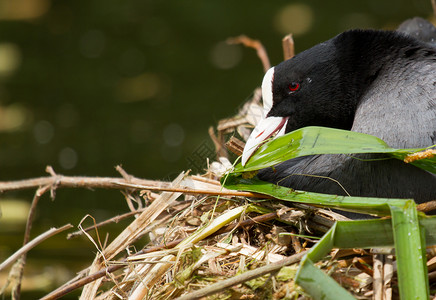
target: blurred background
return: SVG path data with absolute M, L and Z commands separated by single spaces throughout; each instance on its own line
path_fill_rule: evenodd
M 261 41 L 267 49 L 272 65 L 282 61 L 281 38 L 293 32 L 297 53 L 350 28 L 395 29 L 404 19 L 420 16 L 433 21 L 430 0 L 306 1 L 160 1 L 142 0 L 110 1 L 0 0 L 0 181 L 5 181 L 45 176 L 45 167 L 50 164 L 56 172 L 66 175 L 119 176 L 113 167 L 119 163 L 131 175 L 149 179 L 170 180 L 181 171 L 191 168 L 190 161 L 197 148 L 210 143 L 207 130 L 221 119 L 235 114 L 238 108 L 261 82 L 263 75 L 262 66 L 254 50 L 225 43 L 227 38 L 244 34 Z M 25 274 L 24 299 L 42 295 L 58 286 L 91 263 L 96 248 L 87 240 L 81 239 L 65 242 L 65 234 L 45 242 L 30 252 Z M 54 203 L 45 195 L 40 202 L 31 236 L 36 236 L 52 227 L 71 222 L 75 227 L 87 212 L 100 221 L 128 210 L 123 197 L 117 191 L 58 190 Z M 34 191 L 21 191 L 0 195 L 0 262 L 21 246 L 28 210 Z M 6 282 L 7 271 L 0 274 L 0 286 Z M 112 227 L 115 232 L 126 225 Z

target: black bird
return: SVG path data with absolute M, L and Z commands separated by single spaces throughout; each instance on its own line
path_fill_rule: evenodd
M 307 126 L 322 126 L 355 131 L 377 136 L 395 148 L 421 148 L 436 144 L 436 48 L 407 34 L 389 31 L 363 30 L 350 30 L 315 46 L 272 68 L 266 73 L 262 85 L 264 108 L 264 117 L 253 131 L 245 147 L 242 160 L 244 165 L 258 145 L 275 133 L 279 135 Z M 436 176 L 418 168 L 395 159 L 379 160 L 385 156 L 378 154 L 356 155 L 364 161 L 345 155 L 315 155 L 289 160 L 274 167 L 261 170 L 258 175 L 260 179 L 299 190 L 332 194 L 359 196 L 401 198 L 413 198 L 418 203 L 436 199 Z

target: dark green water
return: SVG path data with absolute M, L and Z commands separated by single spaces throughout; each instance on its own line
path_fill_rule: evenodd
M 46 165 L 51 165 L 60 175 L 117 176 L 114 166 L 120 164 L 132 175 L 150 179 L 170 179 L 184 169 L 202 167 L 191 163 L 198 147 L 210 143 L 207 130 L 221 119 L 233 115 L 241 104 L 261 82 L 263 75 L 262 67 L 254 51 L 238 46 L 228 46 L 223 43 L 228 37 L 244 34 L 263 41 L 273 65 L 282 61 L 281 38 L 290 31 L 295 33 L 296 52 L 301 51 L 350 28 L 394 28 L 405 19 L 415 16 L 431 17 L 430 0 L 310 1 L 62 1 L 38 0 L 23 8 L 16 5 L 0 11 L 0 180 L 4 181 L 43 176 Z M 128 210 L 123 196 L 115 191 L 68 190 L 58 190 L 54 203 L 46 196 L 41 199 L 32 234 L 36 236 L 52 227 L 70 223 L 76 226 L 84 215 L 90 213 L 99 221 Z M 46 275 L 67 270 L 65 278 L 89 264 L 95 252 L 93 245 L 84 238 L 69 242 L 62 235 L 39 246 L 29 254 L 29 272 Z M 0 261 L 21 245 L 24 228 L 24 223 L 10 223 L 0 218 Z M 0 197 L 0 208 L 5 200 L 16 199 L 30 203 L 33 191 L 8 193 Z M 110 228 L 112 238 L 125 226 L 125 222 Z M 61 279 L 45 289 L 49 290 L 62 283 Z

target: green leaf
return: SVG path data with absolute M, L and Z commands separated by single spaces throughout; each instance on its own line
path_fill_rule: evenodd
M 391 205 L 392 225 L 395 244 L 400 294 L 403 299 L 429 299 L 429 287 L 427 275 L 426 256 L 426 250 L 425 229 L 420 227 L 415 201 L 409 200 L 401 206 Z
M 190 244 L 194 244 L 202 240 L 215 232 L 232 221 L 240 217 L 243 212 L 250 208 L 250 204 L 245 206 L 241 206 L 230 210 L 214 219 L 206 226 L 198 230 L 185 239 L 176 246 L 176 248 L 181 248 L 185 247 Z
M 401 205 L 407 200 L 401 199 L 382 198 L 360 197 L 350 197 L 299 191 L 262 181 L 255 177 L 250 179 L 245 179 L 239 174 L 233 174 L 228 174 L 228 176 L 223 184 L 225 188 L 236 190 L 241 190 L 255 192 L 269 195 L 275 198 L 287 201 L 316 205 L 325 206 L 333 208 L 360 213 L 374 214 L 381 216 L 390 215 L 390 210 L 388 204 L 396 204 Z
M 328 276 L 315 266 L 311 260 L 306 255 L 300 264 L 300 267 L 297 273 L 296 283 L 305 289 L 314 299 L 333 300 L 339 299 L 348 300 L 354 300 L 355 298 L 347 291 L 343 288 L 334 280 Z
M 386 153 L 395 158 L 402 160 L 409 154 L 416 152 L 425 150 L 427 148 L 411 149 L 395 149 L 390 147 L 382 140 L 374 136 L 351 131 L 321 127 L 306 127 L 294 131 L 280 137 L 271 140 L 260 147 L 248 161 L 244 168 L 241 163 L 235 167 L 234 172 L 247 172 L 273 166 L 279 163 L 296 157 L 319 154 L 346 154 L 369 153 Z M 411 164 L 436 174 L 436 156 L 415 161 Z
M 302 260 L 295 279 L 296 283 L 303 287 L 314 299 L 353 299 L 350 294 L 326 274 L 314 266 L 314 263 L 322 259 L 334 248 L 356 248 L 391 247 L 395 244 L 398 268 L 401 299 L 427 299 L 429 293 L 425 258 L 425 247 L 420 246 L 422 242 L 427 241 L 427 245 L 436 245 L 436 236 L 434 232 L 436 227 L 436 217 L 417 216 L 414 204 L 406 201 L 404 206 L 392 207 L 396 220 L 390 219 L 381 219 L 354 221 L 338 221 L 309 252 Z M 398 233 L 393 229 L 398 227 Z

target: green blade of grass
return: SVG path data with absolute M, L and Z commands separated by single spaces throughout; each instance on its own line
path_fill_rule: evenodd
M 317 268 L 309 258 L 305 256 L 300 264 L 300 266 L 296 276 L 296 283 L 302 287 L 310 294 L 313 299 L 334 300 L 340 299 L 349 300 L 353 300 L 355 299 L 350 293 L 340 286 L 337 282 Z
M 370 220 L 338 221 L 335 230 L 333 245 L 336 248 L 366 248 L 389 247 L 395 247 L 392 219 L 372 219 Z M 435 232 L 436 224 L 436 216 L 423 216 L 419 218 L 419 223 L 424 234 L 423 240 L 425 240 L 428 245 L 436 245 L 436 236 Z
M 335 233 L 334 247 L 341 248 L 366 248 L 389 247 L 394 247 L 394 241 L 392 229 L 392 223 L 390 219 L 371 219 L 373 220 L 339 221 Z
M 436 217 L 424 217 L 418 218 L 418 215 L 413 213 L 413 205 L 407 204 L 403 207 L 393 207 L 397 216 L 395 221 L 388 219 L 381 219 L 354 221 L 338 221 L 309 252 L 300 264 L 295 280 L 301 286 L 315 299 L 348 299 L 352 296 L 335 281 L 312 264 L 324 258 L 333 248 L 356 248 L 389 247 L 394 246 L 394 235 L 399 235 L 395 238 L 401 299 L 428 299 L 428 284 L 426 267 L 424 259 L 425 254 L 422 250 L 426 248 L 422 246 L 418 249 L 417 244 L 426 240 L 428 245 L 436 245 L 436 236 L 433 232 L 436 227 Z M 419 236 L 421 231 L 421 240 L 414 234 L 408 235 L 411 229 Z M 414 220 L 418 221 L 423 230 L 416 229 L 417 224 Z M 393 228 L 402 227 L 398 229 L 398 233 L 394 233 Z
M 250 209 L 250 205 L 244 205 L 246 206 L 241 206 L 227 211 L 223 214 L 214 219 L 208 224 L 202 228 L 200 228 L 195 232 L 178 244 L 175 248 L 182 248 L 190 244 L 195 244 L 217 231 L 224 226 L 241 216 L 241 214 Z
M 406 200 L 400 199 L 381 198 L 361 197 L 350 197 L 299 191 L 262 181 L 255 177 L 250 179 L 245 179 L 237 174 L 230 174 L 223 183 L 224 187 L 229 189 L 250 191 L 264 194 L 272 196 L 275 198 L 287 201 L 319 205 L 360 213 L 374 214 L 382 216 L 389 215 L 390 211 L 388 204 L 396 203 L 396 204 L 400 205 Z
M 337 129 L 321 127 L 306 127 L 294 131 L 280 137 L 271 140 L 264 144 L 253 154 L 244 167 L 240 163 L 235 167 L 234 172 L 244 172 L 251 171 L 273 166 L 279 163 L 296 157 L 319 154 L 346 154 L 369 153 L 385 153 L 390 155 L 395 158 L 402 160 L 409 154 L 420 151 L 425 150 L 425 148 L 415 149 L 395 149 L 390 147 L 382 140 L 374 136 L 361 133 Z M 436 156 L 415 161 L 411 164 L 436 174 Z
M 425 229 L 421 230 L 415 203 L 412 199 L 405 202 L 403 206 L 391 205 L 392 225 L 395 244 L 398 273 L 399 286 L 400 294 L 402 299 L 429 299 L 429 287 L 427 275 L 426 257 L 425 248 L 426 250 L 425 233 Z

